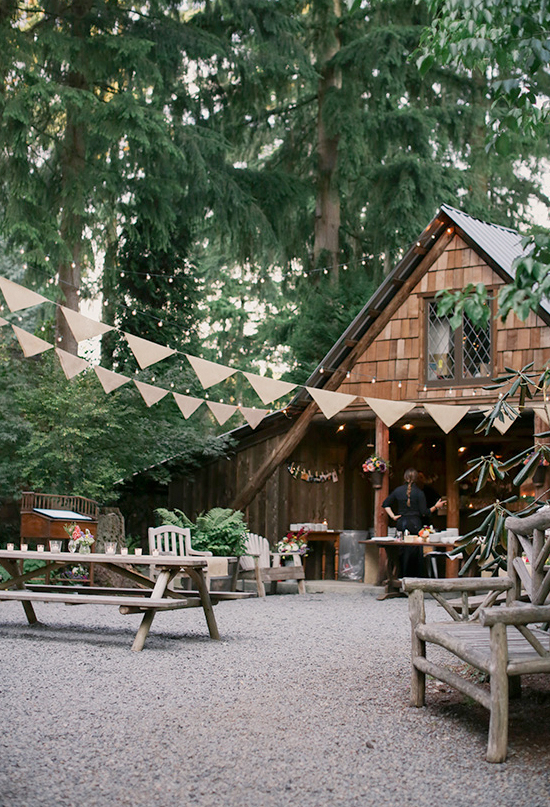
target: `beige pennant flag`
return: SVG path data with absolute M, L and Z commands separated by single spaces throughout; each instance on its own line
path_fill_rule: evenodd
M 13 312 L 23 309 L 45 302 L 52 302 L 42 295 L 13 282 L 3 277 L 0 277 L 0 288 L 2 291 L 9 309 Z
M 208 407 L 220 425 L 223 425 L 234 413 L 237 409 L 237 407 L 233 405 L 229 405 L 221 403 L 206 401 Z
M 99 366 L 94 366 L 94 370 L 105 392 L 110 393 L 130 381 L 131 379 L 121 374 L 116 373 Z
M 265 405 L 269 404 L 293 390 L 298 385 L 278 380 L 257 375 L 247 372 L 243 372 L 243 374 Z
M 173 396 L 177 404 L 185 419 L 188 419 L 200 406 L 204 401 L 198 398 L 173 392 Z
M 503 422 L 499 417 L 495 418 L 492 425 L 501 433 L 499 434 L 505 434 L 517 418 L 517 414 L 515 417 L 511 417 L 504 412 L 502 412 L 504 418 Z M 482 414 L 485 415 L 492 411 L 491 408 L 481 409 Z
M 254 408 L 244 407 L 240 407 L 240 411 L 241 411 L 244 417 L 252 429 L 255 429 L 264 418 L 269 414 L 269 410 L 263 410 Z
M 123 333 L 141 369 L 143 369 L 176 353 L 176 350 L 127 333 Z
M 64 316 L 75 339 L 78 342 L 99 336 L 109 331 L 113 330 L 112 326 L 108 326 L 84 316 L 78 312 L 60 305 Z
M 450 405 L 422 403 L 423 407 L 445 433 L 449 433 L 462 419 L 469 411 L 470 406 Z
M 226 366 L 190 355 L 185 354 L 204 389 L 206 389 L 224 380 L 235 373 L 236 371 Z
M 12 327 L 23 351 L 25 357 L 28 357 L 42 353 L 54 347 L 54 345 L 14 325 Z
M 5 325 L 9 324 L 7 320 L 1 317 L 0 318 L 0 327 Z
M 134 382 L 141 395 L 148 407 L 150 407 L 158 402 L 168 394 L 168 390 L 163 389 L 159 387 L 135 380 Z
M 409 412 L 415 407 L 415 403 L 403 401 L 397 401 L 385 399 L 363 397 L 365 401 L 369 406 L 388 428 Z
M 59 359 L 61 366 L 66 377 L 69 380 L 85 370 L 90 366 L 86 360 L 80 357 L 74 355 L 66 351 L 56 347 L 55 351 Z
M 547 410 L 544 406 L 533 406 L 532 410 L 548 427 L 550 424 L 550 403 Z
M 342 410 L 355 400 L 357 396 L 305 386 L 305 388 L 315 401 L 327 419 L 329 419 Z

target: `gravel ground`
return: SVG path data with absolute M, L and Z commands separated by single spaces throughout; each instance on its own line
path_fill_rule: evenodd
M 486 711 L 432 680 L 428 684 L 428 707 L 414 710 L 408 706 L 409 662 L 409 629 L 406 599 L 379 601 L 360 589 L 350 594 L 285 595 L 218 604 L 216 611 L 222 642 L 209 641 L 201 609 L 157 614 L 143 653 L 129 651 L 139 616 L 123 616 L 108 606 L 35 605 L 41 624 L 28 627 L 20 602 L 2 602 L 0 619 L 1 707 L 4 729 L 1 745 L 0 798 L 1 807 L 146 807 L 188 804 L 192 807 L 300 807 L 413 805 L 419 807 L 547 807 L 550 801 L 550 778 L 547 753 L 550 742 L 550 691 L 527 688 L 521 709 L 513 705 L 508 762 L 497 766 L 484 762 L 488 721 Z

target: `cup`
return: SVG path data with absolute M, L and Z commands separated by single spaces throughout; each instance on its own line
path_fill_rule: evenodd
M 123 555 L 128 555 L 128 548 L 126 547 L 122 547 L 120 551 L 120 554 Z
M 137 555 L 142 555 L 142 548 L 138 547 L 136 549 L 135 547 L 134 554 Z
M 152 551 L 152 555 L 155 556 L 159 556 L 159 554 L 160 554 L 158 549 L 153 549 Z
M 116 552 L 116 542 L 110 541 L 109 541 L 105 543 L 105 553 L 108 554 L 115 554 Z
M 12 543 L 8 543 L 6 546 L 7 551 L 14 551 L 15 547 L 16 546 Z
M 28 544 L 26 543 L 21 543 L 20 547 L 21 551 L 28 551 Z
M 50 540 L 49 544 L 51 553 L 52 552 L 61 552 L 62 548 L 62 541 L 60 540 Z
M 45 548 L 46 547 L 42 544 L 38 544 L 37 547 L 37 551 L 40 552 L 44 552 Z

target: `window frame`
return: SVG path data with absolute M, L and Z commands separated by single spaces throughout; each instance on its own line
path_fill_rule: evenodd
M 489 375 L 481 377 L 463 377 L 464 358 L 462 338 L 463 334 L 463 323 L 453 333 L 453 338 L 455 361 L 454 374 L 453 378 L 435 379 L 429 379 L 428 359 L 429 339 L 429 305 L 436 300 L 434 291 L 423 295 L 422 315 L 423 319 L 423 349 L 422 364 L 424 380 L 424 385 L 428 388 L 438 388 L 483 386 L 489 382 L 494 375 L 496 335 L 496 323 L 494 317 L 494 288 L 487 287 L 488 303 L 491 310 L 489 322 L 490 326 L 490 346 Z

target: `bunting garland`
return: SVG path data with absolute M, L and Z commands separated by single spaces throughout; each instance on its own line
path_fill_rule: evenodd
M 175 354 L 185 355 L 204 390 L 222 382 L 238 371 L 227 366 L 182 353 L 174 349 L 125 332 L 120 331 L 128 344 L 140 368 L 144 369 Z M 132 380 L 127 376 L 108 370 L 67 352 L 17 326 L 11 325 L 25 357 L 32 357 L 54 348 L 66 378 L 70 379 L 89 368 L 93 369 L 105 392 L 110 393 Z M 11 313 L 45 302 L 52 303 L 60 308 L 77 343 L 117 329 L 84 316 L 14 282 L 0 276 L 0 288 Z M 469 405 L 446 405 L 423 402 L 394 401 L 363 396 L 365 402 L 389 428 L 415 407 L 421 405 L 443 431 L 449 433 L 471 409 Z M 211 401 L 171 392 L 173 397 L 183 416 L 187 419 L 205 402 L 215 418 L 221 426 L 238 410 L 253 430 L 269 414 L 269 410 Z M 300 385 L 239 370 L 266 406 L 287 394 Z M 325 417 L 330 419 L 354 402 L 359 396 L 306 385 L 305 390 L 309 393 Z M 292 463 L 287 468 L 294 478 L 310 482 L 338 481 L 337 470 L 317 473 Z M 150 407 L 169 394 L 168 390 L 133 379 L 146 405 Z M 508 417 L 504 422 L 495 422 L 495 426 L 503 435 L 514 421 Z M 9 325 L 9 321 L 0 316 L 0 326 Z
M 304 467 L 292 462 L 287 467 L 288 472 L 296 479 L 310 483 L 338 482 L 339 479 L 338 474 L 339 469 L 319 473 L 318 471 L 312 472 Z

